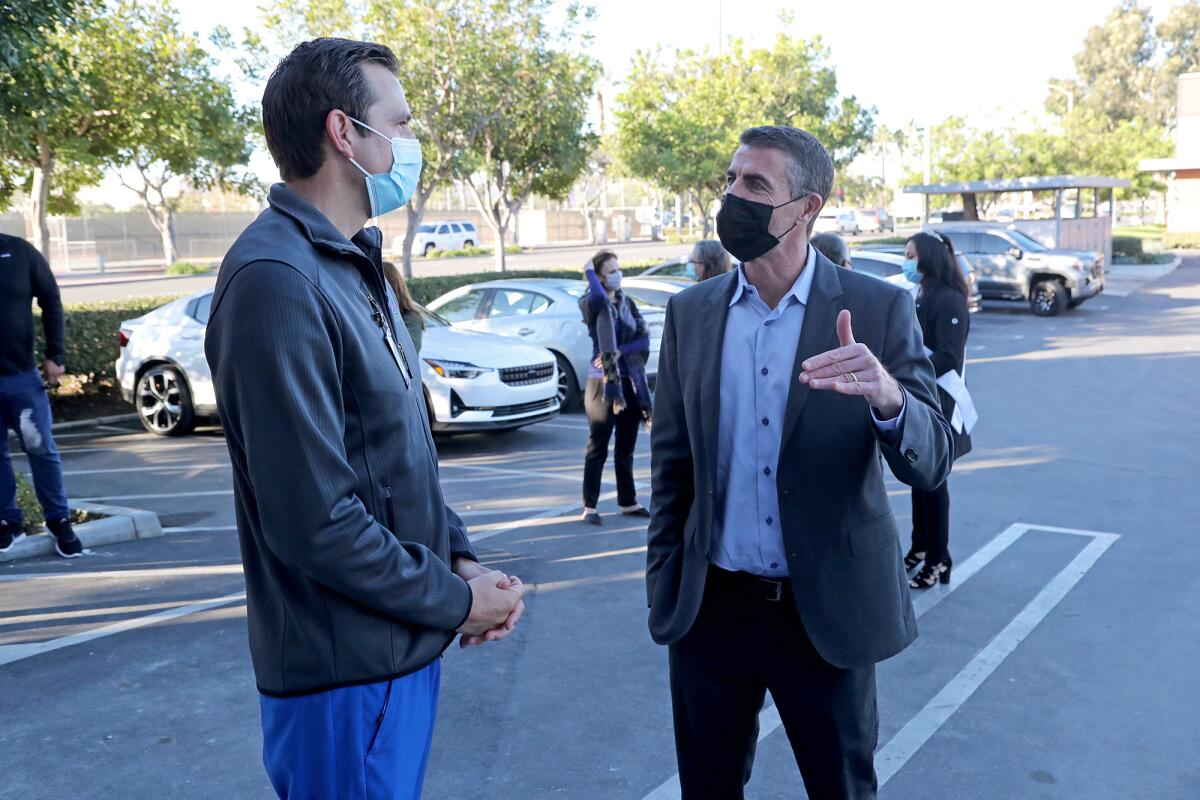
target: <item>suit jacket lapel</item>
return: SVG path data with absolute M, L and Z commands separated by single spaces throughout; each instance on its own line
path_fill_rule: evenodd
M 729 306 L 738 285 L 738 277 L 735 269 L 723 277 L 712 279 L 713 287 L 702 307 L 702 319 L 698 321 L 699 331 L 697 344 L 703 366 L 700 385 L 703 452 L 704 460 L 695 462 L 705 464 L 712 482 L 716 480 L 720 401 L 720 380 L 723 356 L 723 342 Z
M 785 413 L 782 442 L 786 445 L 793 433 L 811 389 L 798 381 L 805 360 L 835 347 L 837 343 L 836 322 L 838 314 L 843 307 L 840 298 L 842 294 L 841 284 L 837 274 L 838 268 L 818 251 L 814 266 L 815 272 L 791 375 L 791 383 Z

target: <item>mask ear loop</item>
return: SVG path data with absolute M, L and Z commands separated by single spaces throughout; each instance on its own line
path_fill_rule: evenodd
M 790 200 L 772 208 L 777 209 L 806 198 L 814 193 L 810 192 Z M 789 233 L 798 226 L 799 222 L 798 219 L 793 225 L 779 235 L 774 237 L 778 241 L 780 241 Z

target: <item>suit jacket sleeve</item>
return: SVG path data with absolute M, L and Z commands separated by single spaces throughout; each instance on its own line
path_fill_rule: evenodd
M 948 477 L 952 464 L 951 430 L 941 413 L 936 391 L 936 382 L 930 360 L 925 357 L 922 334 L 916 319 L 914 301 L 909 293 L 899 293 L 889 311 L 884 350 L 880 359 L 900 385 L 905 395 L 905 417 L 899 435 L 885 436 L 875 429 L 881 451 L 897 479 L 914 488 L 929 491 L 936 489 Z
M 259 262 L 243 267 L 213 313 L 221 332 L 210 356 L 224 416 L 235 420 L 234 431 L 246 452 L 246 468 L 263 537 L 275 557 L 322 585 L 380 614 L 418 627 L 454 631 L 470 612 L 471 589 L 433 551 L 419 543 L 403 541 L 403 530 L 393 535 L 370 515 L 356 491 L 356 476 L 347 458 L 342 435 L 346 420 L 341 391 L 341 338 L 334 312 L 309 281 L 292 267 L 275 262 Z
M 478 560 L 467 535 L 466 526 L 460 516 L 447 505 L 445 509 L 449 526 L 449 532 L 452 558 L 466 558 L 474 561 Z
M 675 325 L 675 300 L 671 299 L 667 307 L 661 344 L 653 413 L 654 421 L 651 436 L 652 486 L 651 520 L 648 527 L 647 568 L 646 576 L 648 604 L 654 593 L 654 586 L 663 564 L 675 549 L 682 544 L 684 526 L 694 500 L 694 466 L 678 370 L 678 342 Z

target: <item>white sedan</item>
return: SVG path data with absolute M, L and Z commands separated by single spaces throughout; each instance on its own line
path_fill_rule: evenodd
M 433 431 L 452 432 L 509 430 L 549 419 L 559 414 L 557 366 L 553 355 L 548 350 L 497 336 L 457 330 L 435 314 L 425 312 L 426 326 L 420 355 L 422 378 Z M 124 399 L 134 405 L 143 426 L 152 433 L 167 436 L 185 435 L 193 430 L 198 419 L 217 417 L 216 395 L 202 345 L 213 293 L 208 290 L 171 302 L 139 318 L 122 323 L 120 333 L 121 351 L 115 367 Z
M 486 332 L 511 337 L 549 349 L 554 354 L 559 370 L 559 399 L 564 409 L 571 409 L 580 401 L 586 382 L 592 355 L 592 344 L 579 307 L 579 300 L 587 290 L 587 283 L 581 279 L 516 278 L 468 285 L 454 289 L 431 302 L 429 308 L 445 318 L 457 328 Z M 650 352 L 645 372 L 652 386 L 656 372 L 665 311 L 664 307 L 635 293 L 632 285 L 636 280 L 630 277 L 623 284 L 642 312 L 650 339 Z

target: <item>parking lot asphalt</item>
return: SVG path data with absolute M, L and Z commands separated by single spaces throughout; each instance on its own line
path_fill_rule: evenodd
M 1194 409 L 1200 390 L 1200 258 L 1190 258 L 1176 272 L 1125 297 L 1101 297 L 1058 319 L 988 309 L 972 318 L 968 376 L 980 413 L 975 452 L 958 463 L 951 479 L 954 582 L 917 598 L 921 636 L 912 647 L 879 667 L 881 797 L 1195 799 L 1200 773 L 1194 749 L 1200 738 L 1200 622 L 1200 432 Z M 0 567 L 0 798 L 269 798 L 261 764 L 258 708 L 246 644 L 245 610 L 227 456 L 220 430 L 210 427 L 184 440 L 162 440 L 118 424 L 59 436 L 71 496 L 157 511 L 168 534 L 162 539 L 103 547 L 74 562 L 45 557 Z M 608 483 L 602 529 L 576 521 L 587 424 L 579 414 L 500 436 L 464 436 L 439 441 L 446 498 L 467 520 L 483 562 L 520 576 L 535 588 L 519 630 L 503 643 L 446 654 L 440 715 L 425 793 L 428 798 L 568 798 L 616 800 L 677 797 L 665 653 L 648 639 L 643 583 L 645 525 L 619 516 Z M 749 798 L 793 798 L 805 795 L 785 737 L 768 707 Z M 907 490 L 893 480 L 887 487 L 903 532 L 910 518 Z M 649 483 L 649 440 L 640 437 L 636 479 Z

